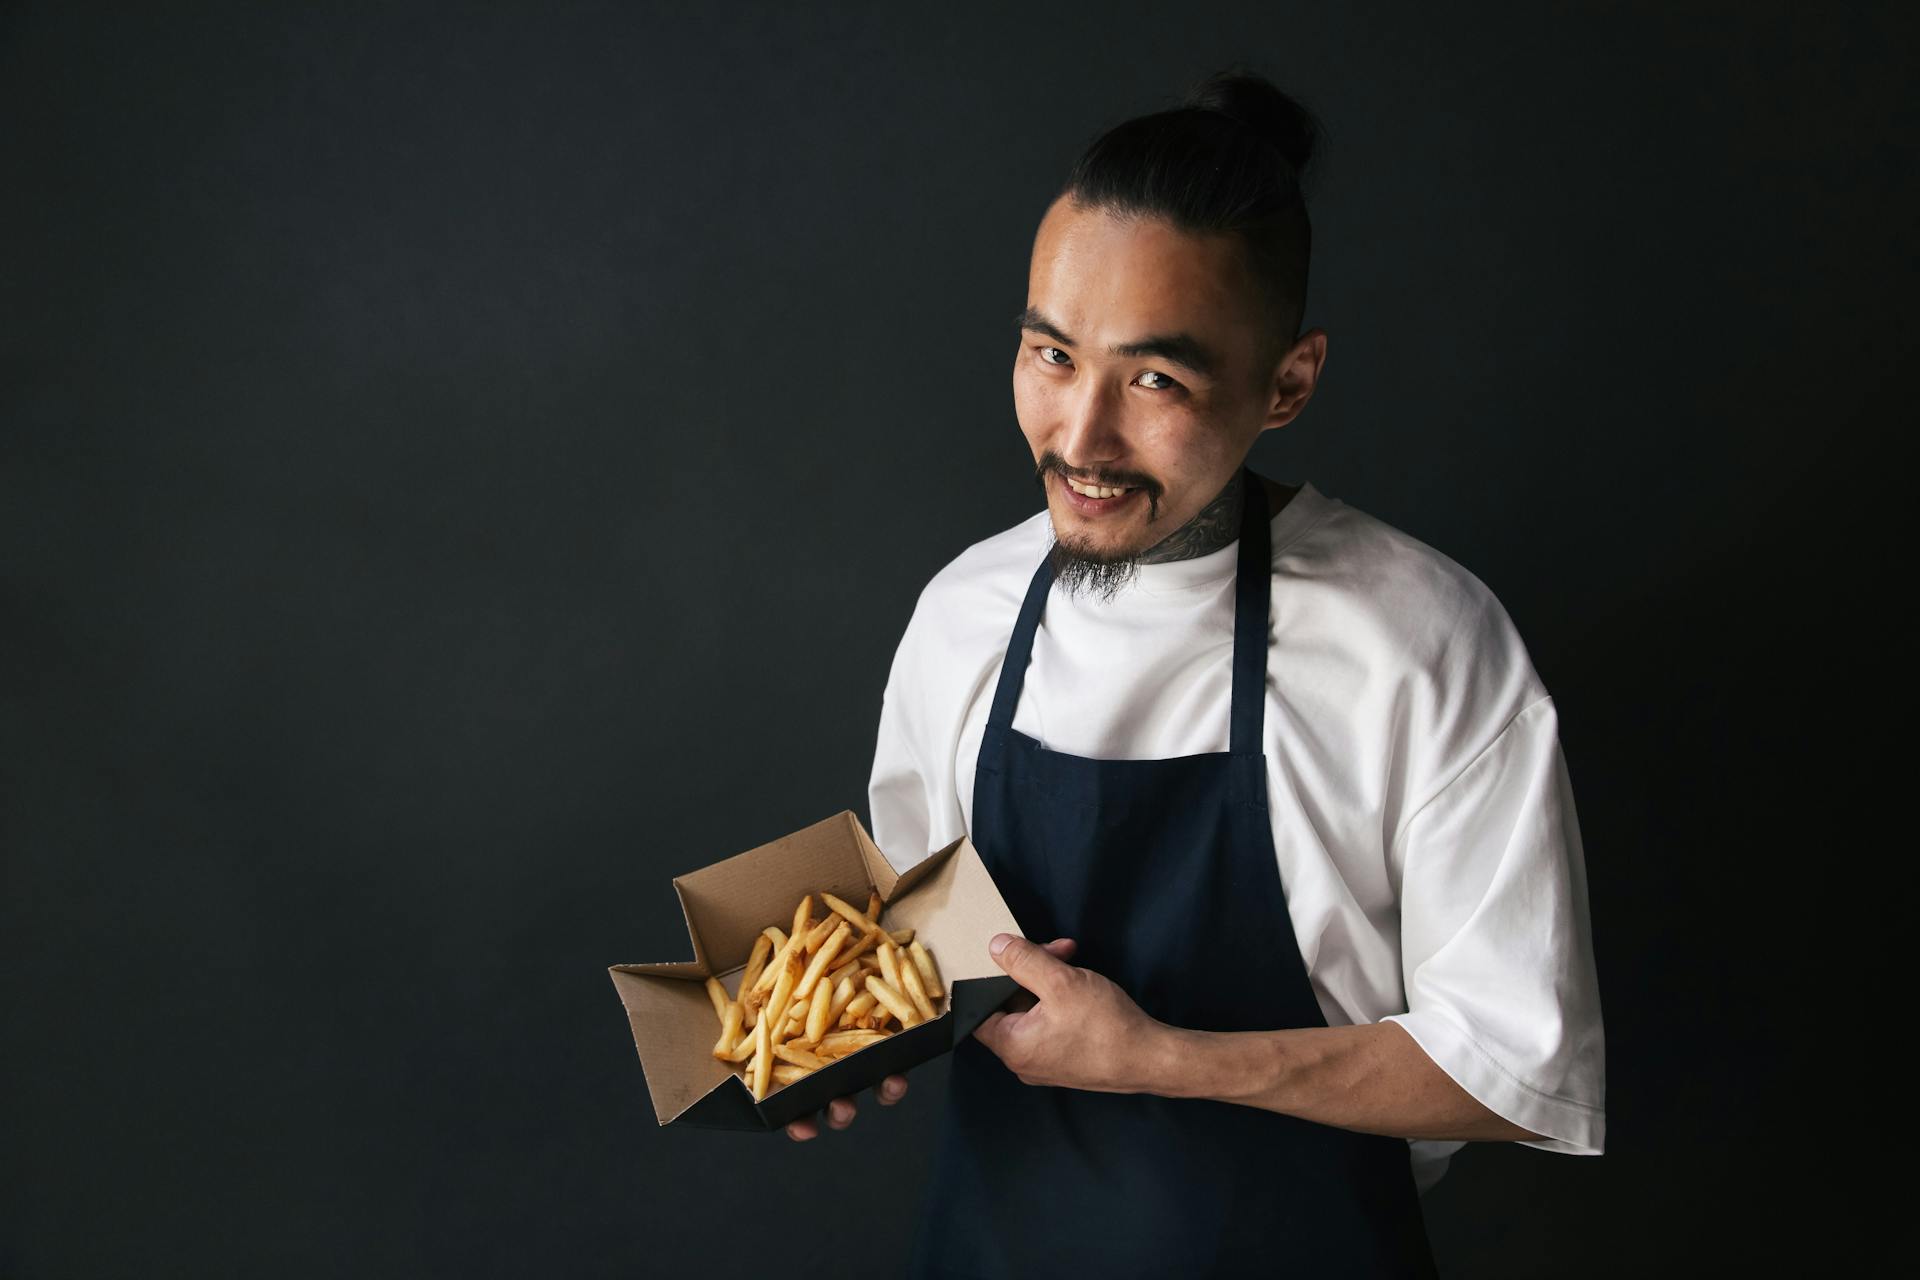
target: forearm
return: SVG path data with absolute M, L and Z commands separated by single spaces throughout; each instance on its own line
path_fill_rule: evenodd
M 1453 1140 L 1538 1140 L 1543 1137 L 1494 1114 L 1453 1081 L 1398 1023 L 1383 1022 L 1365 1025 L 1248 1032 L 1204 1032 L 1163 1025 L 1143 1059 L 1142 1091 L 1173 1097 L 1210 1099 L 1255 1107 L 1342 1128 L 1406 1138 Z

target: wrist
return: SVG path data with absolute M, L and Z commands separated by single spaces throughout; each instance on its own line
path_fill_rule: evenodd
M 1138 1077 L 1129 1091 L 1175 1098 L 1199 1096 L 1199 1078 L 1202 1056 L 1200 1043 L 1208 1034 L 1153 1020 L 1141 1044 L 1141 1051 L 1136 1060 Z
M 1204 1099 L 1282 1109 L 1272 1103 L 1292 1094 L 1299 1064 L 1293 1052 L 1292 1032 L 1209 1032 L 1156 1023 L 1142 1059 L 1150 1082 L 1140 1090 L 1174 1098 Z

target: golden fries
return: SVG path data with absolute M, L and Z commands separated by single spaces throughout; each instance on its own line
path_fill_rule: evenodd
M 899 1019 L 903 1027 L 917 1025 L 919 1016 L 909 1000 L 882 977 L 870 974 L 866 980 L 866 987 L 891 1014 Z
M 816 894 L 804 894 L 785 930 L 769 925 L 756 936 L 733 997 L 717 977 L 705 980 L 721 1028 L 712 1056 L 738 1070 L 756 1101 L 849 1054 L 940 1016 L 945 995 L 931 954 L 911 929 L 886 929 L 880 919 L 884 906 L 876 890 L 870 891 L 864 911 L 828 891 L 816 895 L 825 912 L 818 922 L 813 917 Z
M 921 975 L 926 995 L 932 1000 L 939 1000 L 943 994 L 937 970 L 930 954 L 916 939 L 908 945 L 908 951 Z
M 925 989 L 923 981 L 918 969 L 909 959 L 902 959 L 897 966 L 903 981 L 903 992 L 912 1003 L 923 1021 L 931 1021 L 935 1016 L 931 999 Z
M 831 1058 L 844 1056 L 885 1038 L 884 1033 L 867 1030 L 848 1030 L 831 1033 L 822 1040 L 817 1050 L 819 1056 Z
M 866 914 L 832 893 L 822 893 L 822 901 L 826 906 L 849 921 L 857 925 L 866 933 L 875 933 L 879 931 L 877 923 Z
M 781 968 L 781 973 L 775 983 L 773 993 L 769 1000 L 761 1025 L 770 1024 L 775 1032 L 781 1031 L 798 975 L 799 958 L 790 952 Z
M 849 936 L 849 925 L 843 921 L 813 956 L 795 992 L 796 998 L 806 998 L 811 995 L 813 986 L 828 967 Z
M 824 943 L 843 922 L 830 912 L 825 918 L 809 932 L 806 945 L 809 956 L 816 954 Z
M 758 979 L 771 953 L 773 941 L 764 933 L 756 937 L 753 948 L 741 980 L 740 988 L 743 993 L 749 992 L 757 986 Z
M 865 960 L 870 958 L 872 948 L 879 941 L 879 933 L 867 934 L 860 942 L 845 950 L 838 958 L 838 964 L 830 973 L 830 978 L 835 978 L 839 975 L 857 970 Z
M 850 975 L 842 978 L 838 983 L 833 985 L 833 994 L 828 1015 L 829 1026 L 838 1024 L 842 1013 L 859 997 L 853 980 Z
M 785 960 L 796 945 L 803 944 L 804 939 L 789 938 L 776 927 L 770 926 L 763 934 L 771 939 L 777 950 L 759 976 L 755 984 L 755 990 L 769 987 L 777 979 L 778 973 Z
M 788 1045 L 782 1045 L 775 1048 L 776 1056 L 790 1063 L 813 1069 L 827 1065 L 827 1060 L 806 1051 L 794 1048 Z
M 768 1032 L 769 1019 L 762 1019 L 756 1026 L 754 1055 L 752 1062 L 752 1091 L 757 1101 L 763 1099 L 769 1091 L 770 1075 L 773 1056 L 772 1045 Z
M 824 1036 L 828 1028 L 832 992 L 826 983 L 820 982 L 816 986 L 806 1022 L 805 1037 L 808 1043 L 814 1043 Z
M 741 1038 L 742 1024 L 742 1006 L 738 1000 L 729 1000 L 726 1008 L 722 1014 L 722 1031 L 712 1051 L 716 1058 L 729 1059 Z

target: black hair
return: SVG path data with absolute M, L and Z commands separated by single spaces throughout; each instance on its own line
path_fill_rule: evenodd
M 1324 129 L 1309 110 L 1261 76 L 1237 64 L 1206 77 L 1191 88 L 1178 107 L 1129 119 L 1111 128 L 1086 147 L 1057 196 L 1069 196 L 1076 205 L 1128 217 L 1159 217 L 1191 235 L 1231 234 L 1239 237 L 1268 322 L 1259 374 L 1264 377 L 1277 357 L 1300 336 L 1312 237 L 1302 186 Z

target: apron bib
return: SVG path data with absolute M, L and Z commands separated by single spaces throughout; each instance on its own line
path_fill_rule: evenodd
M 1435 1276 L 1405 1139 L 1332 1127 L 1240 1104 L 1026 1085 L 970 1036 L 954 1049 L 940 1143 L 922 1207 L 909 1274 L 929 1280 L 1023 1280 L 1027 1277 Z M 1053 574 L 1046 559 L 1035 573 L 1015 624 L 978 756 L 970 838 L 1027 939 L 1076 938 L 1074 962 L 1111 978 L 1153 1018 L 1190 1030 L 1241 1031 L 1326 1026 L 1294 935 L 1272 840 L 1262 739 L 1271 580 L 1268 503 L 1260 481 L 1243 472 L 1246 491 L 1237 565 L 1229 751 L 1154 760 L 1095 760 L 1049 750 L 1010 727 Z

